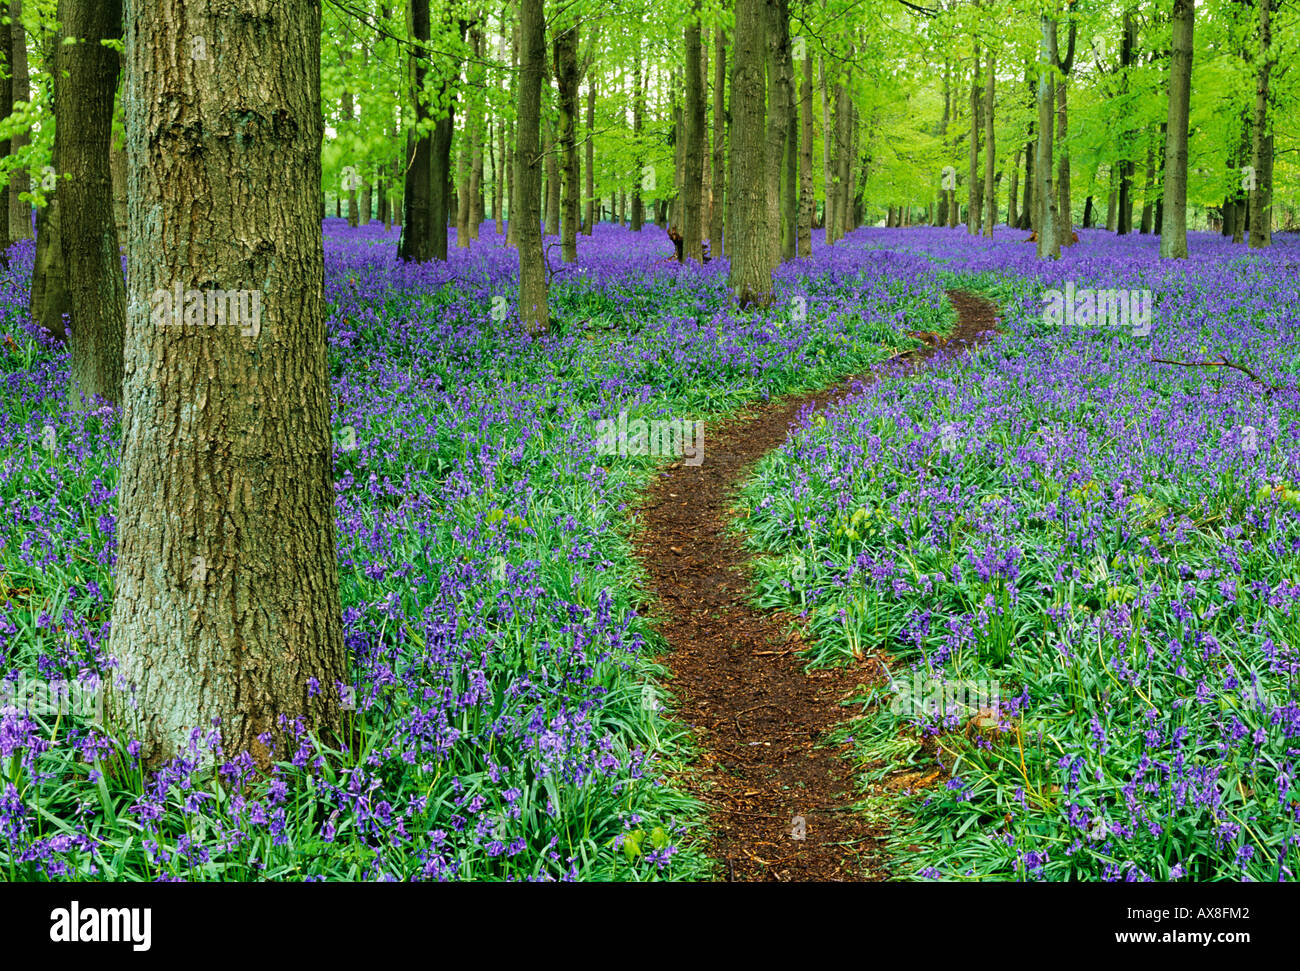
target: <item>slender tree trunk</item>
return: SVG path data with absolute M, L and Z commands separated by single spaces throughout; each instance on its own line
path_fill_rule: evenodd
M 1109 191 L 1107 208 L 1106 227 L 1108 231 L 1115 232 L 1117 227 L 1118 215 L 1118 190 L 1119 176 L 1118 165 L 1112 162 L 1109 168 Z
M 641 139 L 644 124 L 645 102 L 644 81 L 640 49 L 638 48 L 634 61 L 633 130 L 636 147 L 636 170 L 633 174 L 630 207 L 630 229 L 635 232 L 641 232 L 645 221 L 645 211 L 642 190 L 644 179 L 645 157 L 642 150 Z M 624 219 L 621 212 L 620 223 Z
M 519 318 L 529 334 L 536 336 L 549 330 L 548 290 L 540 227 L 540 201 L 537 190 L 541 164 L 539 145 L 540 106 L 546 55 L 544 0 L 520 0 L 520 22 L 521 62 L 518 79 L 516 116 L 518 120 L 516 162 L 519 226 L 517 232 L 519 259 Z
M 1116 232 L 1121 236 L 1132 232 L 1132 181 L 1134 173 L 1134 163 L 1127 153 L 1131 147 L 1130 133 L 1124 132 L 1120 142 L 1125 152 L 1119 168 L 1120 180 L 1118 195 L 1118 215 Z M 1126 8 L 1122 21 L 1121 56 L 1121 92 L 1126 94 L 1130 86 L 1129 72 L 1134 64 L 1134 57 L 1137 40 L 1136 24 L 1132 10 Z
M 969 101 L 971 114 L 969 145 L 968 185 L 969 197 L 967 215 L 967 230 L 970 235 L 978 235 L 980 230 L 981 200 L 980 196 L 979 137 L 983 119 L 980 74 L 981 46 L 977 41 L 974 47 L 974 53 Z
M 0 64 L 0 117 L 5 118 L 9 117 L 13 110 L 13 89 L 11 65 L 13 45 L 10 23 L 0 23 Z M 7 211 L 4 220 L 0 224 L 0 265 L 7 269 L 9 265 L 9 251 L 13 241 L 10 232 L 10 215 Z M 10 139 L 0 139 L 0 159 L 6 158 L 10 153 Z
M 1257 0 L 1259 11 L 1259 32 L 1260 64 L 1258 72 L 1252 129 L 1251 174 L 1253 178 L 1251 193 L 1251 218 L 1249 245 L 1252 249 L 1271 246 L 1272 217 L 1272 136 L 1269 130 L 1268 110 L 1270 75 L 1273 55 L 1271 49 L 1271 0 Z
M 699 0 L 695 0 L 684 31 L 685 100 L 684 115 L 685 156 L 681 236 L 683 243 L 683 259 L 703 263 L 703 239 L 705 231 L 703 205 L 703 184 L 704 156 L 707 139 L 705 115 L 705 79 L 702 75 L 700 8 Z
M 409 68 L 413 79 L 411 92 L 419 135 L 408 129 L 403 202 L 404 216 L 398 251 L 398 258 L 423 263 L 435 258 L 434 234 L 435 188 L 433 178 L 434 135 L 424 127 L 431 115 L 423 92 L 426 73 L 422 48 L 430 39 L 429 0 L 408 0 L 408 31 L 414 44 L 409 57 Z
M 835 125 L 831 110 L 831 105 L 838 102 L 838 87 L 827 82 L 827 60 L 824 54 L 819 64 L 819 80 L 823 126 L 824 217 L 823 218 L 824 238 L 827 245 L 832 245 L 835 241 L 835 230 L 836 218 L 834 210 L 838 200 L 838 194 L 835 187 L 835 181 L 837 169 L 834 153 L 835 136 L 834 129 Z
M 596 84 L 594 65 L 589 71 L 587 82 L 586 119 L 587 136 L 585 141 L 584 234 L 589 236 L 593 234 L 596 217 L 596 209 L 594 171 L 594 147 Z
M 714 202 L 710 230 L 710 251 L 715 256 L 721 256 L 725 250 L 724 229 L 727 202 L 726 149 L 726 118 L 725 109 L 726 87 L 726 53 L 725 34 L 719 26 L 715 32 L 712 153 L 713 183 Z
M 1020 174 L 1020 166 L 1021 150 L 1018 146 L 1013 159 L 1008 188 L 1008 203 L 1007 226 L 1014 229 L 1018 224 L 1019 215 L 1018 210 L 1019 203 L 1018 194 L 1018 186 Z
M 9 8 L 12 24 L 11 41 L 6 50 L 13 52 L 9 64 L 12 69 L 12 102 L 27 102 L 31 99 L 27 50 L 27 37 L 22 20 L 22 0 L 10 0 Z M 26 170 L 20 167 L 11 172 L 8 192 L 9 204 L 9 240 L 14 241 L 33 238 L 31 202 L 21 198 L 21 194 L 30 192 L 30 180 Z M 11 151 L 16 155 L 29 144 L 29 137 L 25 131 L 17 131 L 11 139 Z
M 118 501 L 117 554 L 109 653 L 120 662 L 110 682 L 106 715 L 125 737 L 139 739 L 147 768 L 186 752 L 191 733 L 219 726 L 225 758 L 247 750 L 264 766 L 293 750 L 285 724 L 296 721 L 327 744 L 340 745 L 341 684 L 349 680 L 340 606 L 329 406 L 329 370 L 322 300 L 323 258 L 318 212 L 321 179 L 320 6 L 310 0 L 277 0 L 272 17 L 228 18 L 213 0 L 155 0 L 129 3 L 127 27 L 131 301 Z M 243 327 L 195 325 L 170 321 L 160 294 L 214 285 L 251 295 Z M 185 59 L 157 57 L 212 29 L 221 24 L 221 52 L 200 72 Z M 184 92 L 186 125 L 176 124 L 176 93 Z
M 1056 21 L 1045 14 L 1041 19 L 1042 37 L 1039 80 L 1037 93 L 1038 123 L 1038 145 L 1035 165 L 1036 181 L 1036 199 L 1039 209 L 1037 255 L 1039 259 L 1060 258 L 1059 238 L 1056 231 L 1059 199 L 1053 183 L 1054 80 L 1053 73 L 1057 60 Z
M 767 19 L 764 0 L 736 0 L 731 88 L 732 120 L 731 152 L 733 199 L 733 240 L 729 285 L 741 306 L 767 305 L 773 297 L 769 241 L 764 232 L 767 227 L 764 66 Z
M 1143 202 L 1140 219 L 1139 234 L 1150 234 L 1153 228 L 1152 221 L 1154 210 L 1155 180 L 1154 176 L 1155 168 L 1155 141 L 1154 128 L 1148 131 Z
M 1167 132 L 1165 147 L 1164 201 L 1160 248 L 1162 258 L 1184 258 L 1188 255 L 1186 213 L 1190 87 L 1193 54 L 1194 0 L 1174 0 L 1173 4 Z
M 63 256 L 71 302 L 71 400 L 74 405 L 99 397 L 115 404 L 121 402 L 125 329 L 125 286 L 115 220 L 109 159 L 114 103 L 120 65 L 118 53 L 102 42 L 122 39 L 122 0 L 61 0 L 58 11 L 64 41 L 58 63 L 66 75 L 57 90 L 55 145 L 56 170 L 72 176 L 60 181 Z
M 545 141 L 544 145 L 545 159 L 545 232 L 547 236 L 559 236 L 560 230 L 561 188 L 559 151 L 555 134 L 556 124 L 549 111 L 544 121 Z
M 558 94 L 558 153 L 562 170 L 561 237 L 562 262 L 575 262 L 577 258 L 577 236 L 581 196 L 579 158 L 577 148 L 578 91 L 580 80 L 578 64 L 578 26 L 554 27 L 554 69 Z
M 987 53 L 987 71 L 984 110 L 985 134 L 985 158 L 984 181 L 985 211 L 983 236 L 991 238 L 997 218 L 997 192 L 995 178 L 995 120 L 994 111 L 995 89 L 995 52 L 990 48 Z
M 805 50 L 800 118 L 801 136 L 800 157 L 800 209 L 798 223 L 798 256 L 811 257 L 811 239 L 815 208 L 815 200 L 813 178 L 813 64 L 811 52 Z

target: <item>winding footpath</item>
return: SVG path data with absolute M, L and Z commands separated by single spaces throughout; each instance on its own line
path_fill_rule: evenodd
M 667 641 L 675 719 L 690 727 L 701 750 L 700 762 L 687 782 L 710 807 L 710 855 L 719 863 L 721 878 L 732 881 L 808 881 L 880 879 L 886 876 L 883 834 L 852 806 L 862 798 L 855 790 L 850 763 L 837 747 L 822 745 L 826 733 L 847 717 L 841 701 L 885 679 L 874 658 L 843 668 L 805 672 L 799 654 L 807 647 L 788 617 L 750 605 L 751 554 L 730 530 L 737 492 L 757 460 L 786 440 L 793 422 L 805 411 L 830 408 L 873 377 L 853 377 L 831 388 L 760 403 L 709 429 L 703 464 L 693 467 L 676 462 L 653 480 L 638 506 L 636 545 L 655 605 L 650 612 Z M 997 323 L 997 306 L 983 297 L 957 290 L 947 292 L 959 318 L 952 335 L 894 358 L 905 368 L 917 369 L 940 355 L 957 353 L 987 338 Z

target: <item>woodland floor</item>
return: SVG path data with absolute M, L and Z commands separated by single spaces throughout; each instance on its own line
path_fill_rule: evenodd
M 756 461 L 783 442 L 801 412 L 830 408 L 871 377 L 852 377 L 829 389 L 784 397 L 750 408 L 708 430 L 705 462 L 693 467 L 675 463 L 652 481 L 638 508 L 637 554 L 646 571 L 657 625 L 667 642 L 676 718 L 690 727 L 701 750 L 699 770 L 686 783 L 698 791 L 710 810 L 710 854 L 720 865 L 722 878 L 732 881 L 817 881 L 881 879 L 887 875 L 882 835 L 853 805 L 862 798 L 854 792 L 851 767 L 839 747 L 823 745 L 825 734 L 845 718 L 842 700 L 885 677 L 874 658 L 847 667 L 806 672 L 799 655 L 807 645 L 786 617 L 750 605 L 751 554 L 729 529 L 738 490 Z M 946 338 L 923 335 L 927 345 L 897 357 L 899 366 L 911 369 L 983 341 L 996 326 L 997 305 L 975 294 L 953 290 L 947 294 L 958 314 L 958 324 Z M 803 839 L 792 836 L 795 816 L 803 816 Z

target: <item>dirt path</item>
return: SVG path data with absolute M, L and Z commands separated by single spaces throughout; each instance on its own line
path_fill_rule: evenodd
M 844 397 L 864 379 L 852 378 L 830 389 L 761 403 L 707 430 L 703 464 L 692 467 L 677 462 L 651 483 L 638 508 L 637 550 L 657 606 L 651 611 L 670 647 L 666 659 L 678 705 L 673 716 L 691 727 L 703 751 L 696 781 L 710 807 L 713 855 L 727 880 L 850 880 L 883 878 L 884 859 L 879 838 L 859 814 L 848 811 L 855 799 L 849 764 L 837 749 L 817 747 L 826 732 L 846 717 L 840 702 L 858 687 L 881 678 L 873 662 L 805 674 L 798 654 L 805 646 L 786 618 L 750 606 L 750 554 L 728 530 L 737 490 L 759 458 L 786 440 L 792 423 L 805 408 L 823 409 Z M 927 345 L 900 358 L 900 367 L 913 368 L 941 353 L 959 352 L 996 326 L 996 306 L 980 296 L 952 290 L 948 295 L 960 319 L 948 340 L 927 338 Z M 804 839 L 792 837 L 795 816 L 803 817 Z

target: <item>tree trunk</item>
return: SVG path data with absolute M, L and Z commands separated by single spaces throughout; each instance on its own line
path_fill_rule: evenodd
M 1059 200 L 1053 184 L 1054 79 L 1053 74 L 1057 60 L 1056 21 L 1045 15 L 1041 19 L 1041 47 L 1040 70 L 1037 93 L 1038 125 L 1038 142 L 1035 166 L 1036 185 L 1035 200 L 1039 210 L 1037 253 L 1038 259 L 1059 258 L 1060 248 L 1056 228 Z
M 580 79 L 577 56 L 579 38 L 577 25 L 566 27 L 555 27 L 553 44 L 555 77 L 558 94 L 558 152 L 562 178 L 561 225 L 561 258 L 563 262 L 575 262 L 577 258 L 577 237 L 580 206 L 580 172 L 576 133 L 578 110 L 578 90 Z
M 519 259 L 519 313 L 521 322 L 531 336 L 538 336 L 549 329 L 547 280 L 540 227 L 540 200 L 538 194 L 538 178 L 541 166 L 539 146 L 540 105 L 546 55 L 544 0 L 521 0 L 519 9 L 521 60 L 518 82 L 516 114 L 518 121 L 515 165 L 519 214 L 517 235 Z
M 584 226 L 583 233 L 589 236 L 593 234 L 596 217 L 595 208 L 594 150 L 596 83 L 594 68 L 590 68 L 587 84 L 586 113 L 585 119 L 587 132 L 585 147 Z
M 1109 190 L 1107 208 L 1106 227 L 1108 231 L 1115 232 L 1117 227 L 1118 211 L 1118 190 L 1119 174 L 1118 167 L 1115 163 L 1111 163 L 1108 174 L 1109 182 Z
M 122 0 L 60 0 L 58 14 L 64 41 L 75 37 L 76 43 L 62 43 L 58 65 L 66 75 L 57 89 L 55 144 L 55 170 L 72 175 L 60 183 L 63 258 L 71 302 L 71 377 L 70 398 L 74 405 L 99 397 L 115 404 L 121 402 L 125 329 L 125 287 L 114 213 L 109 155 L 115 95 L 120 67 L 119 53 L 101 42 L 119 40 L 122 35 Z
M 719 26 L 715 32 L 712 151 L 713 185 L 714 200 L 710 230 L 710 249 L 713 256 L 721 256 L 725 250 L 724 229 L 727 200 L 726 193 L 727 182 L 726 169 L 726 119 L 725 108 L 726 86 L 726 57 L 725 34 Z
M 813 164 L 813 65 L 811 53 L 805 50 L 800 118 L 801 136 L 800 157 L 800 209 L 798 223 L 798 256 L 811 257 L 811 238 L 815 207 L 815 200 L 812 168 Z
M 979 235 L 981 213 L 979 155 L 979 137 L 982 124 L 982 97 L 980 73 L 981 45 L 977 42 L 974 47 L 974 53 L 971 84 L 969 100 L 971 115 L 969 140 L 968 181 L 969 198 L 967 213 L 967 230 L 970 235 Z
M 1153 227 L 1152 222 L 1154 207 L 1155 186 L 1154 182 L 1155 160 L 1155 136 L 1153 130 L 1148 132 L 1143 203 L 1140 219 L 1139 234 L 1150 234 Z
M 403 202 L 404 216 L 397 258 L 421 263 L 436 258 L 445 259 L 445 243 L 441 257 L 437 257 L 435 249 L 435 187 L 433 181 L 434 134 L 424 127 L 431 115 L 426 99 L 423 94 L 426 70 L 422 48 L 430 39 L 429 0 L 408 0 L 408 31 L 414 43 L 409 58 L 413 81 L 410 94 L 415 106 L 416 129 L 408 129 Z M 440 231 L 445 241 L 445 227 Z
M 699 0 L 695 0 L 684 31 L 685 100 L 684 113 L 684 178 L 682 200 L 682 259 L 703 263 L 703 239 L 705 231 L 702 193 L 706 137 L 704 77 L 701 72 L 701 33 Z
M 731 154 L 733 198 L 733 239 L 729 285 L 741 306 L 767 305 L 773 296 L 769 240 L 764 233 L 767 223 L 764 66 L 767 19 L 764 0 L 736 0 L 731 88 L 732 116 Z
M 644 82 L 640 49 L 639 47 L 634 59 L 633 131 L 636 148 L 636 170 L 632 176 L 632 188 L 630 206 L 630 229 L 635 232 L 641 232 L 645 221 L 645 211 L 642 190 L 644 179 L 645 158 L 641 146 L 641 138 L 644 122 L 645 103 Z M 620 213 L 620 223 L 624 217 Z
M 997 218 L 997 193 L 995 179 L 995 130 L 994 117 L 995 81 L 995 55 L 991 47 L 987 54 L 987 72 L 984 107 L 985 139 L 984 151 L 985 155 L 984 183 L 985 211 L 983 236 L 991 238 Z
M 0 66 L 0 117 L 7 118 L 13 113 L 13 87 L 10 68 L 13 46 L 10 23 L 0 23 L 0 58 L 3 62 Z M 4 219 L 0 224 L 0 265 L 7 269 L 9 265 L 9 251 L 13 241 L 10 234 L 10 217 L 7 212 Z M 0 139 L 0 159 L 8 157 L 10 150 L 10 139 Z
M 824 238 L 827 245 L 832 245 L 835 241 L 835 227 L 836 219 L 834 210 L 838 200 L 838 194 L 834 186 L 837 169 L 834 153 L 835 137 L 834 131 L 835 123 L 831 111 L 831 106 L 838 102 L 838 88 L 833 84 L 828 85 L 827 76 L 827 59 L 824 54 L 819 63 L 819 81 L 823 127 L 824 212 L 823 218 Z
M 1190 87 L 1193 54 L 1194 0 L 1174 0 L 1173 4 L 1167 132 L 1165 147 L 1164 200 L 1160 247 L 1161 258 L 1184 258 L 1188 255 L 1186 213 Z
M 1119 166 L 1120 181 L 1118 195 L 1118 215 L 1116 232 L 1121 236 L 1132 232 L 1132 182 L 1134 171 L 1134 164 L 1127 153 L 1130 148 L 1129 132 L 1124 132 L 1121 139 L 1121 145 L 1126 153 Z M 1129 71 L 1133 66 L 1137 35 L 1133 11 L 1125 9 L 1122 21 L 1121 55 L 1122 93 L 1127 93 L 1130 85 Z
M 22 0 L 11 0 L 9 6 L 12 23 L 11 41 L 6 50 L 13 52 L 9 64 L 12 69 L 12 93 L 11 102 L 27 102 L 31 99 L 27 50 L 27 37 L 22 21 Z M 22 193 L 30 193 L 30 180 L 26 170 L 20 167 L 10 173 L 8 196 L 9 202 L 9 240 L 14 241 L 33 238 L 31 202 L 20 197 Z M 17 155 L 29 142 L 29 135 L 24 131 L 17 131 L 11 139 L 11 151 Z
M 545 234 L 549 236 L 559 236 L 560 224 L 561 188 L 559 154 L 555 136 L 555 122 L 548 112 L 543 124 L 545 136 L 544 146 L 545 162 Z
M 320 6 L 310 0 L 278 0 L 270 15 L 244 19 L 223 16 L 214 0 L 154 0 L 129 4 L 127 129 L 130 164 L 131 320 L 128 333 L 115 583 L 109 653 L 120 662 L 109 689 L 107 715 L 124 736 L 142 741 L 142 762 L 149 767 L 186 752 L 192 730 L 219 726 L 225 758 L 247 750 L 265 767 L 273 756 L 261 739 L 268 734 L 280 759 L 293 749 L 283 722 L 297 720 L 328 744 L 340 744 L 341 685 L 349 678 L 340 607 L 329 405 L 329 369 L 322 301 L 323 257 L 318 213 L 321 173 Z M 250 297 L 252 327 L 176 325 L 161 298 L 176 288 L 239 291 Z M 212 29 L 221 23 L 221 53 L 198 72 L 184 59 L 157 57 Z M 187 124 L 176 125 L 174 101 L 182 91 Z
M 1250 173 L 1253 177 L 1251 188 L 1251 217 L 1249 248 L 1263 248 L 1271 245 L 1272 218 L 1272 136 L 1268 129 L 1268 107 L 1271 64 L 1271 0 L 1257 0 L 1259 9 L 1259 27 L 1260 63 L 1256 85 L 1256 97 L 1251 131 L 1252 135 L 1251 169 Z

